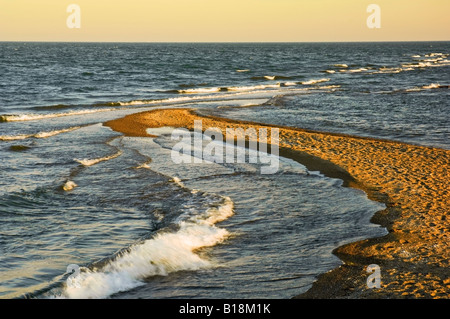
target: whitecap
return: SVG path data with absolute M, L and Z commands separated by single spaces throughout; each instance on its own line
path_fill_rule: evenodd
M 102 112 L 112 111 L 116 109 L 89 109 L 87 110 L 77 111 L 73 111 L 64 113 L 60 113 L 38 114 L 22 114 L 8 115 L 4 115 L 0 116 L 0 122 L 11 122 L 28 121 L 32 121 L 36 120 L 53 118 L 70 116 L 90 114 Z
M 323 78 L 321 79 L 315 79 L 303 82 L 301 82 L 301 84 L 306 85 L 310 85 L 326 82 L 330 81 L 332 79 L 327 78 Z
M 140 244 L 134 245 L 111 261 L 101 269 L 92 269 L 82 268 L 80 274 L 69 279 L 60 298 L 82 299 L 105 298 L 115 293 L 128 290 L 144 284 L 143 279 L 153 276 L 165 276 L 171 273 L 184 270 L 195 270 L 212 267 L 213 263 L 197 254 L 196 251 L 200 248 L 213 246 L 223 241 L 231 234 L 226 230 L 215 226 L 216 223 L 226 220 L 234 214 L 234 204 L 229 197 L 223 197 L 219 207 L 211 207 L 204 212 L 194 216 L 186 216 L 178 221 L 178 230 L 174 232 L 162 232 Z
M 62 187 L 63 190 L 66 191 L 70 191 L 77 187 L 78 185 L 72 181 L 68 180 Z
M 272 88 L 278 88 L 282 85 L 279 83 L 276 84 L 268 85 L 246 86 L 228 87 L 227 90 L 229 91 L 245 91 L 262 90 Z
M 196 94 L 209 93 L 218 92 L 222 89 L 218 87 L 214 87 L 212 88 L 199 88 L 182 90 L 178 90 L 179 93 L 188 94 Z
M 117 153 L 104 157 L 93 159 L 75 159 L 75 161 L 83 165 L 84 166 L 88 166 L 86 167 L 92 166 L 101 162 L 111 160 L 116 158 L 122 155 L 122 151 L 118 151 Z
M 35 134 L 29 134 L 9 135 L 2 135 L 0 136 L 0 140 L 4 141 L 25 140 L 23 139 L 34 138 L 39 138 L 39 139 L 52 137 L 60 134 L 70 132 L 81 128 L 81 126 L 76 126 L 78 127 L 73 127 L 65 129 L 50 131 L 39 132 Z
M 348 68 L 348 65 L 346 64 L 336 64 L 333 66 L 340 68 Z

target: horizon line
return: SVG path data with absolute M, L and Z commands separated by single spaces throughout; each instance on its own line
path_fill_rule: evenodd
M 329 41 L 80 41 L 48 40 L 0 40 L 0 43 L 18 43 L 22 42 L 33 43 L 127 43 L 131 44 L 132 43 L 136 44 L 140 43 L 145 44 L 213 44 L 263 44 L 267 43 L 280 44 L 311 43 L 413 43 L 450 42 L 450 38 L 449 40 L 379 40 L 375 41 L 363 40 L 355 41 L 357 40 L 349 41 L 341 40 Z

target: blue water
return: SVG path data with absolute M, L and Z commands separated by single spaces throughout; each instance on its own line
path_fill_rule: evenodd
M 450 42 L 429 43 L 176 44 L 70 43 L 0 43 L 0 274 L 0 297 L 139 298 L 288 298 L 307 290 L 318 275 L 341 264 L 331 251 L 344 243 L 385 234 L 385 230 L 369 222 L 372 215 L 385 205 L 368 200 L 364 192 L 342 187 L 342 181 L 328 178 L 288 159 L 282 159 L 279 171 L 272 175 L 260 175 L 258 164 L 174 164 L 169 155 L 174 143 L 166 133 L 155 139 L 124 137 L 102 125 L 105 121 L 160 107 L 194 107 L 205 113 L 238 119 L 395 140 L 427 146 L 449 149 L 449 128 Z M 66 267 L 72 264 L 80 265 L 82 273 L 72 282 Z

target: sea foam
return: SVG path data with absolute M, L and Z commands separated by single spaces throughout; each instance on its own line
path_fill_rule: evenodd
M 91 159 L 75 159 L 75 161 L 83 165 L 84 166 L 88 166 L 86 167 L 92 166 L 101 162 L 111 160 L 116 158 L 122 155 L 122 151 L 118 151 L 117 153 L 107 156 L 99 158 Z
M 72 181 L 68 180 L 62 187 L 63 190 L 66 191 L 70 191 L 77 187 L 78 185 Z
M 77 126 L 59 130 L 49 131 L 39 132 L 35 134 L 30 134 L 8 135 L 1 135 L 0 138 L 1 141 L 7 141 L 22 140 L 30 138 L 47 138 L 58 135 L 64 133 L 70 132 L 81 128 L 81 126 Z
M 221 90 L 222 89 L 218 87 L 215 87 L 211 88 L 199 88 L 182 90 L 178 90 L 179 93 L 190 94 L 202 94 L 207 93 L 220 92 Z
M 144 279 L 153 276 L 165 276 L 171 273 L 183 270 L 196 270 L 213 266 L 213 263 L 197 254 L 196 250 L 203 247 L 211 247 L 225 240 L 229 235 L 229 231 L 215 226 L 215 224 L 232 216 L 234 204 L 229 197 L 222 197 L 222 203 L 217 207 L 211 207 L 202 213 L 195 216 L 186 216 L 177 222 L 178 230 L 174 231 L 161 232 L 140 244 L 134 245 L 111 261 L 101 269 L 92 269 L 82 268 L 80 273 L 73 278 L 69 278 L 62 294 L 58 297 L 75 299 L 104 298 L 118 292 L 128 290 L 143 284 Z
M 326 82 L 330 81 L 332 79 L 327 78 L 323 78 L 321 79 L 315 79 L 307 81 L 301 82 L 301 84 L 306 85 L 310 85 Z
M 87 109 L 89 110 L 75 111 L 67 112 L 63 113 L 59 113 L 37 114 L 24 114 L 8 115 L 4 115 L 0 116 L 0 122 L 10 122 L 31 121 L 45 119 L 53 118 L 70 116 L 83 115 L 111 111 L 118 109 Z

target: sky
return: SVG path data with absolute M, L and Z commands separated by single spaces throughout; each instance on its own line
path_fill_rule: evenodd
M 0 0 L 0 41 L 135 42 L 338 42 L 365 41 L 450 41 L 450 0 L 226 0 L 68 0 Z M 376 4 L 380 10 L 379 19 L 370 21 L 380 21 L 380 28 L 369 28 L 367 20 L 376 11 L 366 12 L 370 4 Z M 78 5 L 80 15 L 76 15 L 77 11 L 66 11 L 70 4 Z

